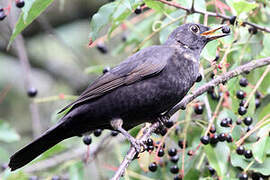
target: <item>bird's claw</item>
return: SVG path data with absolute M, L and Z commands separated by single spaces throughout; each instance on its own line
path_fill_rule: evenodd
M 147 148 L 145 144 L 139 140 L 134 138 L 134 139 L 129 142 L 131 142 L 131 146 L 133 146 L 135 148 L 136 152 L 140 153 L 145 151 Z

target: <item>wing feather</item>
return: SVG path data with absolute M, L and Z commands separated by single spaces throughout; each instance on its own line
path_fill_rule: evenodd
M 153 47 L 150 47 L 138 52 L 124 61 L 116 67 L 112 69 L 108 72 L 100 77 L 95 81 L 81 94 L 77 100 L 67 106 L 58 113 L 60 113 L 64 111 L 71 106 L 75 106 L 85 102 L 101 96 L 112 90 L 124 85 L 129 85 L 149 76 L 155 75 L 163 70 L 167 63 L 168 58 L 169 58 L 174 54 L 170 50 L 165 59 L 164 57 L 158 61 L 157 60 L 158 57 L 164 48 L 157 51 L 154 48 L 154 52 L 152 51 Z M 155 46 L 158 47 L 160 46 Z

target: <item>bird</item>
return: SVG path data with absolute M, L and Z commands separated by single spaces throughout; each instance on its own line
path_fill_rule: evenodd
M 212 40 L 226 36 L 229 34 L 224 32 L 216 34 L 215 32 L 225 27 L 224 25 L 211 30 L 206 26 L 194 23 L 186 23 L 176 28 L 168 37 L 165 43 L 160 45 L 154 45 L 143 49 L 130 56 L 117 66 L 107 71 L 88 86 L 84 92 L 73 102 L 65 107 L 58 113 L 64 113 L 63 117 L 57 123 L 27 145 L 10 157 L 9 168 L 13 171 L 27 164 L 44 152 L 60 142 L 74 136 L 81 136 L 97 129 L 103 129 L 116 130 L 122 133 L 138 151 L 141 145 L 138 141 L 127 132 L 136 126 L 146 122 L 154 122 L 165 112 L 174 106 L 185 96 L 196 81 L 199 74 L 200 55 L 206 44 Z

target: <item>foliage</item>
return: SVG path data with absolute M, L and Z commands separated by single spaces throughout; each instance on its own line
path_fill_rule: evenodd
M 225 84 L 214 88 L 213 91 L 200 97 L 188 106 L 186 112 L 181 112 L 176 117 L 178 125 L 168 129 L 167 137 L 154 134 L 152 138 L 157 142 L 166 141 L 165 151 L 172 147 L 178 148 L 179 161 L 176 163 L 186 179 L 208 179 L 218 177 L 222 179 L 228 179 L 237 178 L 238 174 L 244 171 L 249 174 L 258 173 L 264 176 L 270 176 L 270 139 L 269 135 L 270 123 L 269 114 L 270 108 L 269 93 L 270 95 L 269 73 L 264 77 L 254 93 L 254 88 L 268 68 L 261 68 L 231 80 Z M 120 34 L 128 34 L 125 41 L 113 46 L 113 55 L 124 53 L 130 54 L 144 47 L 159 43 L 164 43 L 171 32 L 179 25 L 189 22 L 204 23 L 204 16 L 200 14 L 187 14 L 184 10 L 171 7 L 157 0 L 117 0 L 103 5 L 90 20 L 89 36 L 92 44 L 98 41 L 109 43 Z M 218 0 L 219 10 L 227 6 L 231 9 L 226 11 L 226 16 L 237 16 L 238 22 L 231 26 L 231 36 L 209 43 L 204 49 L 201 56 L 201 65 L 204 71 L 204 77 L 203 81 L 195 84 L 195 89 L 213 78 L 248 61 L 259 58 L 270 56 L 269 51 L 270 34 L 262 31 L 253 34 L 251 25 L 242 26 L 240 22 L 247 21 L 270 27 L 270 4 L 266 1 L 249 1 L 239 0 L 235 1 L 229 0 L 224 1 Z M 162 158 L 156 157 L 156 148 L 152 153 L 145 152 L 139 156 L 139 160 L 133 161 L 126 174 L 130 180 L 141 179 L 172 179 L 174 175 L 170 173 L 170 168 L 173 164 L 168 155 Z M 232 135 L 233 142 L 219 142 L 215 144 L 204 145 L 200 143 L 200 137 L 208 133 L 206 131 L 209 121 L 206 109 L 201 116 L 193 112 L 193 108 L 200 104 L 204 104 L 205 98 L 209 100 L 212 116 L 216 116 L 214 123 L 216 134 L 224 133 Z M 51 4 L 53 0 L 31 0 L 23 10 L 10 39 L 10 45 L 16 37 L 20 33 Z M 70 179 L 83 179 L 84 165 L 81 160 L 70 160 L 68 164 L 60 165 L 59 171 L 70 173 Z M 8 143 L 19 140 L 18 134 L 6 124 L 0 120 L 0 141 Z M 112 153 L 112 162 L 106 162 L 104 166 L 112 163 L 117 166 L 127 150 L 127 144 L 120 144 Z M 253 153 L 253 157 L 249 159 L 236 153 L 238 143 L 248 131 L 254 132 L 243 141 L 245 149 L 250 149 Z M 246 115 L 240 116 L 238 110 L 240 101 L 235 94 L 242 89 L 246 94 L 245 100 L 249 99 Z M 194 8 L 203 11 L 215 11 L 215 1 L 201 0 L 195 0 Z M 67 143 L 62 146 L 57 146 L 42 156 L 40 160 L 47 159 L 59 152 L 73 147 Z M 85 69 L 85 73 L 95 73 L 100 74 L 105 65 L 95 65 Z M 220 19 L 213 17 L 208 17 L 207 25 L 213 27 L 220 25 Z M 242 120 L 246 117 L 252 117 L 253 121 L 251 127 L 244 124 L 236 125 L 237 120 Z M 234 121 L 231 127 L 222 127 L 220 124 L 223 119 L 229 117 Z M 192 6 L 192 1 L 176 0 L 174 2 L 188 8 Z M 155 173 L 149 172 L 148 165 L 155 161 L 159 166 Z M 180 150 L 177 145 L 178 140 L 187 140 L 188 147 Z M 239 80 L 244 77 L 248 79 L 249 85 L 245 87 L 239 85 Z M 113 175 L 110 167 L 101 172 L 107 178 Z M 137 15 L 133 13 L 136 8 L 142 8 L 142 13 Z M 209 167 L 215 169 L 215 175 L 209 174 Z M 140 127 L 136 127 L 131 133 L 137 134 Z M 196 153 L 191 156 L 186 154 L 190 150 Z M 9 176 L 17 177 L 21 171 Z M 218 56 L 218 61 L 212 61 Z M 260 101 L 260 106 L 255 106 Z

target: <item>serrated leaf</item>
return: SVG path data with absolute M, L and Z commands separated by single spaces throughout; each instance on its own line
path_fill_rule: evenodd
M 241 13 L 248 12 L 252 10 L 258 6 L 259 5 L 253 2 L 249 2 L 244 0 L 239 0 L 241 1 L 234 1 L 232 5 L 235 10 L 237 13 L 237 15 L 240 15 Z
M 263 163 L 261 164 L 257 162 L 254 162 L 251 167 L 249 167 L 250 172 L 252 170 L 256 172 L 258 172 L 266 176 L 269 175 L 270 175 L 270 157 L 267 157 Z M 231 164 L 235 167 L 242 167 L 240 168 L 244 169 L 248 166 L 251 161 L 252 160 L 246 160 L 243 156 L 237 155 L 234 151 L 231 155 Z
M 14 29 L 9 41 L 8 45 L 8 49 L 12 43 L 17 36 L 19 34 L 30 24 L 49 6 L 54 0 L 32 0 L 26 2 L 18 21 L 17 22 Z
M 16 131 L 12 128 L 11 128 L 9 124 L 1 120 L 0 121 L 0 141 L 2 141 L 8 143 L 14 142 L 19 140 L 20 138 L 20 137 Z
M 100 8 L 96 14 L 94 14 L 91 20 L 90 25 L 90 32 L 89 36 L 93 42 L 94 41 L 98 38 L 98 37 L 100 30 L 106 25 L 110 22 L 111 22 L 111 17 L 113 14 L 116 7 L 116 3 L 115 2 L 111 2 L 111 3 L 106 4 Z

